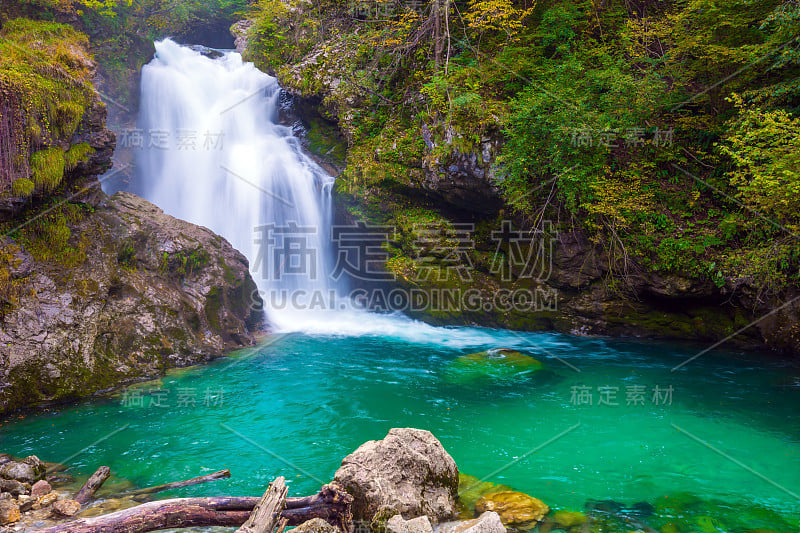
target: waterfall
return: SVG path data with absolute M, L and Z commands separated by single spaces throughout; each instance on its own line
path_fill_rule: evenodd
M 267 296 L 267 312 L 272 322 L 278 321 L 290 311 L 300 311 L 307 307 L 311 293 L 328 295 L 337 288 L 330 276 L 332 257 L 330 234 L 332 178 L 304 152 L 291 128 L 278 123 L 280 89 L 275 78 L 260 71 L 234 51 L 219 53 L 215 59 L 167 39 L 155 43 L 156 57 L 142 70 L 139 126 L 143 139 L 138 163 L 138 192 L 171 215 L 206 227 L 223 236 L 248 257 L 253 276 L 263 296 Z M 286 301 L 286 295 L 294 295 L 294 301 Z
M 155 43 L 156 57 L 142 69 L 141 102 L 137 133 L 124 140 L 128 148 L 137 149 L 136 176 L 129 189 L 159 206 L 168 214 L 208 228 L 222 236 L 249 258 L 251 271 L 264 300 L 268 320 L 272 329 L 330 335 L 372 335 L 401 338 L 414 342 L 460 345 L 491 343 L 494 336 L 477 330 L 437 328 L 409 318 L 398 312 L 385 314 L 369 313 L 355 306 L 341 286 L 330 275 L 335 266 L 333 256 L 331 190 L 334 180 L 304 152 L 292 129 L 278 123 L 280 89 L 275 78 L 260 71 L 234 51 L 207 53 L 165 39 Z M 506 345 L 517 344 L 511 338 Z

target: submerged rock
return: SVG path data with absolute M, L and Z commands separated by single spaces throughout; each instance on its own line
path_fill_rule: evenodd
M 459 504 L 467 510 L 470 516 L 474 516 L 475 506 L 476 502 L 484 495 L 493 493 L 513 490 L 510 486 L 480 480 L 476 477 L 467 474 L 459 473 L 459 483 L 458 492 Z
M 554 513 L 552 517 L 553 522 L 563 527 L 567 528 L 582 524 L 588 521 L 588 517 L 583 513 L 576 511 L 561 510 Z
M 446 376 L 448 381 L 456 383 L 468 383 L 483 379 L 504 379 L 513 378 L 543 369 L 544 365 L 534 358 L 513 350 L 501 348 L 460 356 L 448 364 L 446 370 Z
M 352 510 L 355 518 L 369 522 L 387 520 L 396 514 L 409 518 L 427 515 L 433 523 L 455 516 L 458 485 L 458 471 L 455 462 L 436 438 L 428 431 L 410 428 L 393 428 L 383 440 L 366 442 L 345 458 L 333 479 L 342 485 L 354 498 Z
M 505 491 L 486 495 L 480 498 L 476 504 L 476 511 L 480 513 L 487 511 L 493 511 L 497 513 L 504 525 L 516 528 L 525 529 L 532 527 L 549 513 L 549 507 L 540 500 L 524 493 L 513 491 Z
M 225 240 L 205 228 L 173 218 L 149 202 L 126 192 L 103 198 L 93 211 L 77 215 L 69 225 L 73 249 L 78 250 L 67 259 L 38 259 L 22 245 L 8 239 L 0 242 L 0 272 L 6 267 L 19 294 L 33 294 L 37 296 L 20 298 L 0 310 L 0 342 L 5 348 L 0 355 L 0 412 L 44 401 L 72 399 L 139 377 L 157 377 L 166 369 L 205 362 L 223 355 L 226 351 L 254 344 L 263 315 L 255 284 L 248 271 L 248 260 Z

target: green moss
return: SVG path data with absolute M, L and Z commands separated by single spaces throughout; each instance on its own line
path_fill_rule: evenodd
M 65 167 L 67 171 L 74 169 L 78 164 L 87 160 L 89 156 L 93 154 L 96 151 L 87 143 L 79 143 L 71 146 L 69 150 L 64 155 L 65 163 Z
M 63 149 L 56 147 L 51 147 L 37 152 L 31 155 L 30 162 L 33 181 L 36 186 L 50 192 L 59 185 L 63 177 L 65 170 L 65 161 Z
M 70 204 L 64 204 L 53 207 L 46 213 L 34 219 L 27 225 L 19 230 L 19 242 L 38 260 L 55 262 L 67 266 L 74 266 L 84 262 L 86 258 L 85 250 L 88 244 L 85 238 L 74 238 L 70 226 L 83 218 L 84 212 L 80 205 Z
M 4 21 L 0 34 L 0 98 L 3 102 L 2 113 L 11 117 L 11 121 L 0 127 L 0 137 L 14 152 L 4 173 L 12 178 L 7 181 L 0 180 L 0 193 L 10 188 L 15 179 L 28 178 L 42 191 L 50 191 L 56 188 L 62 180 L 66 167 L 63 152 L 58 146 L 68 146 L 95 97 L 92 85 L 92 66 L 88 52 L 88 38 L 66 25 L 18 18 Z M 67 163 L 76 161 L 86 156 L 86 148 L 81 148 Z
M 33 192 L 35 188 L 35 184 L 31 180 L 24 178 L 19 178 L 13 182 L 12 187 L 12 193 L 16 196 L 20 196 L 25 197 L 30 196 Z
M 57 137 L 66 139 L 72 136 L 83 118 L 85 107 L 81 102 L 73 101 L 66 101 L 58 104 L 54 109 L 54 132 Z

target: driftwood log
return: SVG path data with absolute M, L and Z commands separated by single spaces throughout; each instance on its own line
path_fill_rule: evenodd
M 94 518 L 85 518 L 41 529 L 36 533 L 143 533 L 160 529 L 215 526 L 238 527 L 244 524 L 263 497 L 196 497 L 192 498 L 177 498 L 155 501 Z M 329 484 L 322 487 L 320 493 L 312 496 L 285 499 L 285 508 L 280 514 L 281 523 L 284 519 L 287 526 L 295 526 L 314 518 L 321 518 L 338 527 L 345 533 L 352 532 L 353 528 L 351 509 L 352 497 L 336 484 Z
M 95 472 L 86 482 L 73 499 L 82 505 L 91 500 L 94 495 L 103 483 L 107 480 L 110 475 L 110 468 L 107 466 L 100 466 Z
M 247 521 L 238 529 L 236 533 L 272 533 L 279 520 L 280 514 L 283 510 L 285 506 L 285 501 L 288 491 L 285 485 L 285 478 L 279 476 L 271 483 L 269 487 L 253 510 Z
M 133 490 L 124 493 L 123 496 L 132 496 L 157 493 L 163 491 L 185 487 L 222 479 L 230 478 L 231 475 L 230 470 L 226 469 L 220 471 L 186 480 L 169 483 L 157 486 Z

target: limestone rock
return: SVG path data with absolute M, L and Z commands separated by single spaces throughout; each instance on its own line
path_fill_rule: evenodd
M 302 523 L 292 530 L 293 532 L 302 533 L 339 533 L 339 528 L 330 524 L 321 518 L 315 518 Z
M 486 511 L 477 518 L 469 520 L 447 522 L 439 525 L 435 529 L 435 533 L 506 533 L 506 529 L 497 513 L 490 511 Z
M 31 489 L 31 497 L 37 499 L 51 492 L 53 487 L 45 480 L 41 480 L 34 483 Z
M 523 493 L 514 491 L 504 491 L 483 496 L 476 503 L 476 511 L 480 513 L 487 511 L 496 511 L 504 525 L 513 527 L 524 528 L 533 525 L 544 518 L 549 513 L 549 507 L 540 500 Z
M 410 428 L 393 428 L 383 440 L 366 442 L 344 459 L 334 478 L 354 497 L 353 514 L 355 518 L 371 522 L 379 514 L 379 519 L 385 520 L 397 513 L 408 519 L 426 514 L 433 523 L 450 518 L 455 515 L 455 505 L 458 487 L 458 471 L 455 462 L 436 438 L 428 431 Z
M 69 499 L 56 501 L 53 505 L 53 510 L 58 514 L 66 517 L 70 517 L 75 515 L 81 508 L 81 504 L 75 500 Z
M 404 520 L 402 516 L 398 514 L 389 519 L 386 524 L 386 533 L 433 533 L 433 530 L 430 521 L 426 515 L 408 520 Z
M 21 517 L 19 506 L 14 500 L 0 500 L 0 525 L 7 525 L 18 521 Z

